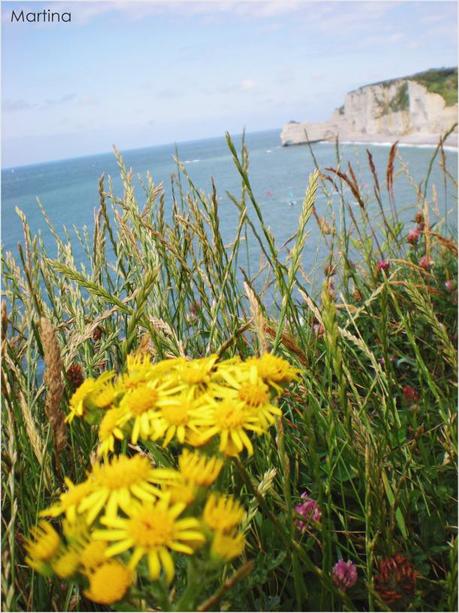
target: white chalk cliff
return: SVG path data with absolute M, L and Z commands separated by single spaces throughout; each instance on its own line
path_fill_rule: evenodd
M 289 145 L 326 140 L 333 140 L 338 136 L 341 141 L 354 141 L 377 142 L 397 140 L 408 143 L 434 143 L 458 121 L 457 88 L 455 95 L 450 86 L 457 87 L 457 69 L 442 69 L 438 71 L 430 71 L 409 77 L 388 81 L 377 84 L 364 86 L 347 94 L 343 106 L 336 110 L 328 121 L 320 123 L 308 123 L 290 122 L 283 127 L 281 133 L 281 141 L 283 145 Z M 443 73 L 448 72 L 448 84 L 449 90 L 446 95 L 437 82 L 437 88 L 443 95 L 433 92 L 429 81 L 424 81 L 428 85 L 421 84 L 422 76 L 434 73 L 442 78 Z M 457 146 L 457 127 L 448 139 L 447 144 Z

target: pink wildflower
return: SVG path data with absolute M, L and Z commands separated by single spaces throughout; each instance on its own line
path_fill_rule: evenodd
M 406 400 L 410 402 L 416 402 L 420 399 L 420 395 L 418 391 L 414 388 L 409 385 L 405 385 L 402 390 L 403 395 Z
M 414 228 L 416 229 L 411 229 L 408 233 L 407 238 L 407 242 L 413 245 L 417 243 L 420 236 L 420 232 L 418 228 Z
M 390 267 L 390 263 L 389 260 L 386 260 L 382 259 L 377 262 L 376 267 L 377 272 L 382 272 L 380 271 L 388 272 Z
M 427 271 L 429 271 L 433 264 L 432 260 L 430 260 L 427 256 L 423 256 L 419 261 L 418 263 L 420 267 Z
M 344 560 L 339 560 L 335 565 L 332 570 L 332 578 L 333 582 L 337 587 L 343 591 L 345 591 L 353 586 L 357 581 L 358 576 L 357 569 L 355 565 L 352 561 L 344 562 Z
M 314 499 L 310 498 L 306 491 L 301 496 L 303 502 L 300 504 L 295 506 L 295 510 L 298 515 L 302 516 L 303 520 L 297 519 L 295 523 L 297 527 L 301 532 L 305 532 L 308 526 L 312 522 L 320 523 L 321 515 L 321 511 L 319 505 Z
M 444 284 L 445 288 L 450 292 L 454 291 L 454 290 L 456 286 L 455 282 L 452 280 L 446 280 Z
M 313 329 L 314 333 L 317 337 L 321 337 L 324 335 L 325 329 L 323 325 L 317 322 L 313 324 Z

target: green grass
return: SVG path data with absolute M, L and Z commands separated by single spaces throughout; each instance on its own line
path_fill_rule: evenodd
M 383 81 L 371 84 L 372 85 L 379 85 L 385 87 L 389 87 L 398 81 L 402 80 L 409 81 L 415 81 L 423 86 L 431 93 L 436 93 L 443 97 L 447 106 L 454 106 L 458 101 L 458 70 L 456 66 L 452 68 L 448 68 L 432 69 L 411 75 Z M 409 101 L 407 96 L 407 92 L 402 90 L 406 83 L 399 89 L 394 99 L 395 110 L 403 110 L 407 108 Z
M 424 86 L 429 92 L 438 94 L 443 97 L 447 106 L 452 106 L 458 103 L 458 72 L 457 68 L 433 69 L 413 75 L 414 80 Z
M 383 99 L 377 99 L 377 103 L 380 109 L 380 114 L 379 112 L 378 118 L 380 118 L 387 114 L 392 113 L 408 110 L 409 104 L 408 83 L 403 81 L 398 87 L 396 92 L 392 98 L 388 101 Z
M 457 608 L 457 419 L 457 292 L 445 288 L 445 281 L 457 281 L 457 246 L 450 235 L 428 225 L 429 191 L 413 187 L 413 214 L 424 213 L 427 226 L 415 248 L 406 243 L 407 228 L 398 221 L 396 201 L 387 209 L 382 176 L 365 192 L 351 173 L 325 171 L 310 179 L 309 197 L 315 182 L 331 204 L 338 197 L 336 214 L 347 222 L 339 232 L 332 216 L 317 225 L 308 197 L 286 257 L 267 225 L 251 187 L 246 147 L 239 152 L 227 141 L 241 179 L 241 194 L 229 195 L 240 219 L 233 240 L 224 244 L 216 189 L 208 196 L 197 189 L 182 165 L 173 183 L 173 198 L 166 208 L 164 191 L 147 176 L 140 189 L 118 155 L 123 194 L 114 195 L 109 178 L 99 180 L 100 201 L 92 230 L 80 229 L 79 236 L 89 262 L 83 267 L 75 264 L 70 241 L 52 227 L 58 256 L 50 258 L 40 236 L 33 236 L 23 214 L 24 244 L 17 255 L 3 254 L 3 290 L 6 301 L 2 319 L 3 447 L 2 584 L 3 610 L 104 610 L 90 602 L 74 587 L 35 575 L 24 563 L 24 541 L 40 510 L 63 490 L 63 473 L 76 482 L 83 480 L 95 445 L 95 432 L 86 424 L 71 425 L 68 444 L 56 462 L 49 422 L 45 415 L 39 318 L 45 314 L 57 330 L 65 370 L 79 363 L 88 378 L 110 367 L 121 372 L 127 354 L 142 345 L 158 360 L 174 355 L 203 356 L 216 352 L 223 357 L 256 355 L 266 347 L 301 368 L 301 380 L 287 389 L 281 401 L 284 417 L 269 436 L 258 439 L 255 454 L 227 471 L 225 487 L 241 499 L 251 516 L 244 559 L 233 563 L 235 569 L 248 560 L 255 562 L 252 572 L 219 595 L 220 610 L 389 610 L 374 588 L 379 561 L 398 552 L 406 556 L 418 572 L 416 593 L 397 605 L 411 610 L 444 611 Z M 321 232 L 328 248 L 326 280 L 319 296 L 308 295 L 302 261 L 308 231 Z M 291 510 L 306 489 L 322 509 L 321 525 L 302 536 L 294 527 Z M 329 577 L 338 558 L 352 559 L 358 567 L 359 581 L 346 595 L 335 589 Z M 260 270 L 248 271 L 245 260 L 246 239 L 257 243 L 263 256 Z M 211 585 L 204 581 L 199 603 L 218 590 L 234 569 L 228 568 Z M 370 218 L 366 207 L 372 198 L 382 210 L 379 219 Z M 382 256 L 391 262 L 387 276 L 375 270 Z M 419 399 L 408 401 L 402 391 L 407 384 L 416 389 Z M 417 265 L 426 252 L 434 264 L 429 272 Z M 267 287 L 275 300 L 268 310 Z M 351 199 L 342 188 L 353 184 Z M 179 569 L 178 592 L 183 582 L 183 569 Z M 73 390 L 66 382 L 66 403 Z M 96 327 L 103 333 L 94 341 Z M 445 181 L 455 182 L 445 171 Z

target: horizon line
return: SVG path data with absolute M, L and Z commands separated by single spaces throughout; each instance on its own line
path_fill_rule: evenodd
M 90 157 L 96 157 L 106 155 L 113 154 L 115 148 L 123 153 L 127 153 L 159 147 L 176 146 L 200 141 L 211 140 L 221 138 L 225 138 L 225 134 L 230 132 L 226 130 L 222 136 L 212 136 L 201 138 L 195 138 L 187 140 L 175 141 L 168 142 L 129 148 L 129 149 L 120 148 L 115 144 L 112 145 L 112 149 L 109 151 L 103 151 L 95 153 L 78 155 L 78 156 L 58 158 L 39 162 L 35 162 L 10 166 L 1 166 L 1 170 L 4 171 L 15 169 L 42 165 L 70 161 Z M 230 135 L 236 137 L 245 134 L 255 134 L 277 130 L 281 131 L 281 128 L 277 127 L 260 130 L 248 131 L 244 129 L 240 132 Z

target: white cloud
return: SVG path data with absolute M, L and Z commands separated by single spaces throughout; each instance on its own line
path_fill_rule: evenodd
M 244 92 L 250 91 L 254 89 L 256 86 L 256 82 L 252 79 L 243 79 L 240 83 L 240 90 Z

